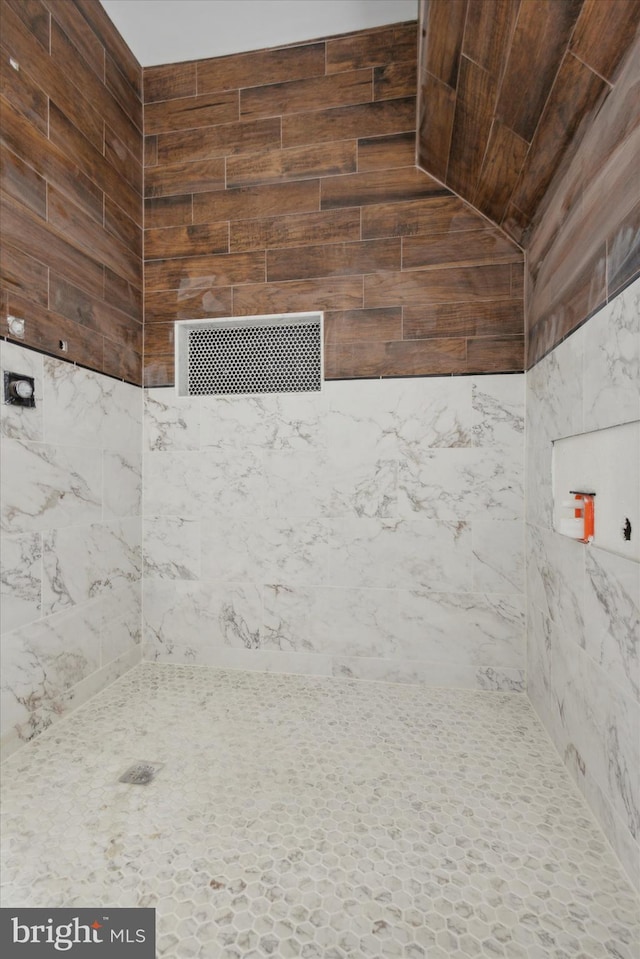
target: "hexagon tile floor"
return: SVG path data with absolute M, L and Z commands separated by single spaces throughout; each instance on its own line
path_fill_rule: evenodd
M 638 902 L 524 696 L 144 664 L 9 759 L 4 766 L 4 840 L 3 897 L 5 906 L 154 906 L 157 910 L 157 956 L 175 959 L 345 959 L 479 957 L 515 959 L 635 959 L 638 953 Z M 130 764 L 141 760 L 165 764 L 146 786 L 119 783 L 118 778 Z

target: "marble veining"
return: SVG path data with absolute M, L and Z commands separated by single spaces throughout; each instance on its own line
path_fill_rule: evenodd
M 7 761 L 1 787 L 5 820 L 2 869 L 4 906 L 147 906 L 157 909 L 157 954 L 168 959 L 258 959 L 265 956 L 314 959 L 426 959 L 469 956 L 490 959 L 635 959 L 640 941 L 638 901 L 525 697 L 516 695 L 267 674 L 145 663 L 128 673 L 53 730 L 45 733 Z M 117 781 L 124 768 L 142 755 L 165 765 L 144 791 Z

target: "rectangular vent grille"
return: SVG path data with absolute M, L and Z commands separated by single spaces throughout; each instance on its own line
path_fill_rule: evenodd
M 322 387 L 322 313 L 313 313 L 185 322 L 176 324 L 176 342 L 178 381 L 178 392 L 182 395 L 217 395 L 320 391 Z

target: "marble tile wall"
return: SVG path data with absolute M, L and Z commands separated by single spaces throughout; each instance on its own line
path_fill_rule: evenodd
M 528 692 L 549 733 L 633 881 L 640 886 L 640 567 L 636 562 L 592 546 L 587 547 L 552 531 L 551 455 L 553 439 L 640 419 L 640 281 L 636 281 L 527 373 L 526 473 L 527 489 Z
M 141 559 L 141 391 L 137 387 L 3 341 L 0 345 L 0 368 L 35 377 L 36 409 L 24 409 L 0 403 L 1 453 L 0 541 L 1 545 L 2 745 L 8 753 L 141 660 L 140 599 Z
M 145 391 L 144 438 L 144 656 L 151 660 L 503 690 L 524 689 L 523 454 L 524 376 L 502 375 L 328 382 L 321 394 L 178 398 L 172 387 Z

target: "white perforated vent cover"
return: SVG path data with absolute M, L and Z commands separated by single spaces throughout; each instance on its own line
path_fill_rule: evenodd
M 323 380 L 323 314 L 319 312 L 308 313 L 228 318 L 176 322 L 176 384 L 179 395 L 207 395 L 321 391 Z

